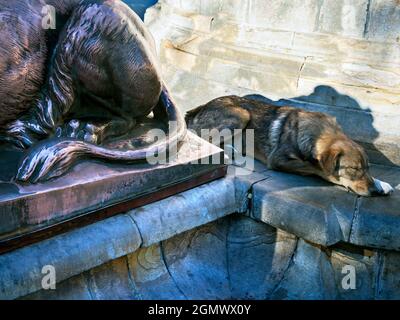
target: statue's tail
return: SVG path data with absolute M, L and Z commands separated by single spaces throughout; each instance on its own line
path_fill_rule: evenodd
M 177 146 L 179 142 L 183 140 L 186 134 L 186 124 L 182 114 L 171 97 L 165 86 L 164 86 L 160 96 L 160 102 L 165 109 L 169 123 L 169 132 L 167 138 L 145 147 L 132 150 L 118 150 L 92 144 L 74 139 L 62 138 L 46 140 L 30 149 L 28 155 L 23 161 L 17 174 L 16 179 L 22 181 L 38 182 L 62 175 L 79 159 L 84 158 L 104 159 L 108 161 L 115 161 L 128 162 L 147 159 L 150 156 L 167 152 L 169 146 Z

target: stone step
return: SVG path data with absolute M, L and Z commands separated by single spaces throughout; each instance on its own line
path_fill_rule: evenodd
M 343 242 L 365 247 L 370 247 L 400 251 L 400 169 L 391 167 L 373 165 L 371 169 L 373 176 L 392 185 L 397 190 L 389 197 L 360 197 L 348 192 L 340 186 L 334 186 L 318 178 L 310 177 L 305 177 L 274 171 L 265 171 L 261 174 L 267 178 L 252 184 L 251 217 L 288 232 L 313 243 L 328 247 Z

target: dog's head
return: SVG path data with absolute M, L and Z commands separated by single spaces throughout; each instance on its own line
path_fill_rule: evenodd
M 391 186 L 386 183 L 373 178 L 369 171 L 368 157 L 362 147 L 353 141 L 346 139 L 334 141 L 332 144 L 326 145 L 325 149 L 320 155 L 318 160 L 325 179 L 339 185 L 343 186 L 357 194 L 362 196 L 385 195 L 390 194 L 393 190 Z

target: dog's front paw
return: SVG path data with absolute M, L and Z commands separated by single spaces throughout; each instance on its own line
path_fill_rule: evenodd
M 374 178 L 374 182 L 375 186 L 376 189 L 378 194 L 383 195 L 390 195 L 394 190 L 394 189 L 390 184 L 379 180 Z
M 68 170 L 69 159 L 67 150 L 63 150 L 56 145 L 49 146 L 48 143 L 41 143 L 33 147 L 22 161 L 20 165 L 16 176 L 16 180 L 25 182 L 36 183 L 45 181 L 63 174 Z

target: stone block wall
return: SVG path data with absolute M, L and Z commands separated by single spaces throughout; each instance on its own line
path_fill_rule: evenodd
M 132 253 L 101 265 L 70 278 L 58 284 L 56 290 L 41 290 L 22 298 L 25 299 L 79 299 L 90 300 L 113 299 L 218 299 L 345 299 L 400 299 L 400 273 L 397 266 L 400 260 L 399 253 L 392 251 L 370 250 L 353 246 L 326 248 L 307 242 L 293 235 L 243 216 L 232 215 L 175 236 L 167 240 L 139 249 Z M 353 283 L 346 278 L 348 265 L 353 269 L 354 275 Z
M 291 104 L 312 110 L 327 112 L 336 116 L 346 132 L 366 146 L 374 162 L 392 165 L 400 165 L 400 112 L 398 106 L 400 102 L 400 2 L 396 0 L 309 0 L 305 1 L 291 0 L 248 0 L 238 1 L 218 0 L 214 1 L 200 0 L 194 1 L 162 0 L 146 12 L 145 21 L 156 40 L 165 78 L 176 98 L 184 110 L 189 110 L 218 96 L 230 94 L 243 95 L 257 93 L 276 101 L 283 99 L 283 103 Z

